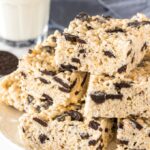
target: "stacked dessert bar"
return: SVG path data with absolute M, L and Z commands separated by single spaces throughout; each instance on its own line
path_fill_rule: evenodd
M 42 43 L 29 50 L 29 53 L 20 60 L 17 70 L 4 78 L 0 84 L 0 100 L 8 105 L 12 106 L 21 111 L 26 112 L 20 119 L 20 125 L 19 127 L 20 135 L 26 147 L 33 150 L 96 150 L 108 150 L 108 146 L 112 140 L 116 138 L 117 150 L 150 150 L 150 59 L 150 52 L 149 48 L 150 34 L 150 19 L 140 13 L 130 19 L 115 19 L 110 17 L 100 16 L 90 16 L 85 13 L 79 13 L 64 31 L 63 34 L 57 31 L 51 35 Z

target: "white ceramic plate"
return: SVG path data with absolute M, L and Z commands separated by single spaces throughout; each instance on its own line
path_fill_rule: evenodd
M 22 114 L 14 109 L 5 105 L 0 103 L 0 149 L 2 148 L 4 150 L 23 150 L 23 146 L 20 139 L 19 140 L 18 132 L 18 128 L 17 130 L 18 124 L 18 120 L 19 118 Z

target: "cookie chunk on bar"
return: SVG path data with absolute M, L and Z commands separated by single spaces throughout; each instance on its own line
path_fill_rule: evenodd
M 98 75 L 91 75 L 88 89 L 87 94 L 85 110 L 85 115 L 90 117 L 97 117 L 118 118 L 125 118 L 125 117 L 133 115 L 141 117 L 149 118 L 150 116 L 150 60 L 146 56 L 144 61 L 135 69 L 128 75 L 122 76 L 123 77 L 118 76 Z
M 40 115 L 42 114 L 36 115 L 30 115 L 32 114 L 24 115 L 20 120 L 20 133 L 21 137 L 25 144 L 29 149 L 33 149 L 48 150 L 48 149 L 55 150 L 55 149 L 60 150 L 64 149 L 67 150 L 73 150 L 77 149 L 88 150 L 96 150 L 100 149 L 103 150 L 107 150 L 106 148 L 110 141 L 111 141 L 113 133 L 113 124 L 111 119 L 93 119 L 89 120 L 89 121 L 85 119 L 80 111 L 81 110 L 77 110 L 73 109 L 75 110 L 69 110 L 62 113 L 53 118 L 48 118 L 48 116 Z
M 102 16 L 90 16 L 84 13 L 80 13 L 82 14 L 77 15 L 75 19 L 70 23 L 69 27 L 65 29 L 63 35 L 59 37 L 57 41 L 58 43 L 56 49 L 56 53 L 55 60 L 58 66 L 65 70 L 72 71 L 83 71 L 98 75 L 103 73 L 111 75 L 118 74 L 128 73 L 137 66 L 140 62 L 148 49 L 149 42 L 149 38 L 148 34 L 150 29 L 150 21 L 143 15 L 139 14 L 130 19 L 115 19 Z
M 118 121 L 117 139 L 117 150 L 149 150 L 150 148 L 150 120 L 148 119 L 132 118 L 128 118 L 130 119 L 122 119 Z

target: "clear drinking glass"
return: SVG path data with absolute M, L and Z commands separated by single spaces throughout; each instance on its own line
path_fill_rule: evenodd
M 48 30 L 48 26 L 50 7 L 50 1 L 52 0 L 0 0 L 0 41 L 6 44 L 7 45 L 14 47 L 27 47 L 34 44 L 40 39 L 44 36 L 45 36 Z

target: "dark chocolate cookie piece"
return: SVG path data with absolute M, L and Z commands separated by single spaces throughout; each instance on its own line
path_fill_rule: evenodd
M 52 76 L 56 75 L 56 72 L 54 71 L 44 70 L 40 70 L 41 73 L 45 75 Z
M 83 12 L 82 12 L 76 16 L 76 18 L 82 21 L 89 21 L 89 15 L 87 13 Z
M 105 31 L 108 33 L 115 33 L 122 32 L 122 33 L 126 31 L 118 27 L 113 28 L 115 29 L 109 29 Z
M 130 82 L 122 81 L 118 83 L 114 83 L 114 85 L 117 90 L 121 90 L 123 88 L 131 88 L 132 86 L 132 82 Z
M 0 75 L 6 75 L 16 70 L 17 68 L 18 62 L 18 58 L 16 56 L 9 52 L 5 51 L 0 51 Z
M 38 138 L 43 145 L 46 141 L 46 140 L 50 140 L 49 139 L 45 134 L 40 134 Z
M 72 121 L 76 121 L 74 120 L 79 121 L 83 121 L 84 119 L 81 113 L 77 111 L 71 110 L 66 112 L 65 113 L 70 116 Z
M 120 74 L 124 72 L 126 72 L 127 66 L 128 65 L 124 65 L 118 69 L 118 73 L 120 73 Z
M 41 126 L 46 127 L 49 125 L 44 121 L 39 118 L 35 117 L 34 116 L 33 120 L 41 125 Z
M 96 103 L 99 104 L 105 103 L 104 102 L 109 99 L 114 100 L 118 100 L 116 99 L 121 100 L 122 100 L 123 96 L 122 94 L 109 94 L 98 91 L 92 94 L 90 94 L 91 99 Z
M 77 67 L 70 64 L 64 65 L 66 64 L 62 64 L 60 65 L 61 69 L 66 70 L 71 72 L 78 69 Z
M 67 33 L 64 33 L 64 36 L 67 41 L 80 43 L 81 44 L 86 44 L 86 42 L 78 37 L 78 36 Z
M 87 133 L 80 133 L 81 140 L 82 139 L 87 139 L 91 136 Z
M 104 55 L 109 57 L 110 58 L 116 58 L 114 54 L 110 51 L 104 51 Z
M 140 130 L 144 127 L 134 119 L 130 119 L 130 121 L 133 125 L 133 126 L 139 130 Z
M 95 130 L 97 130 L 99 128 L 100 124 L 97 122 L 93 120 L 89 122 L 89 127 Z

